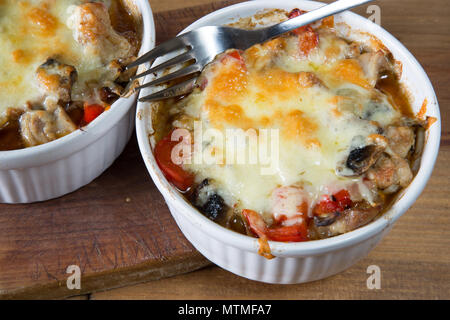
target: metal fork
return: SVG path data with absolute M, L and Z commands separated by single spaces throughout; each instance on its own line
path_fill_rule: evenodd
M 184 49 L 186 51 L 168 60 L 150 68 L 146 71 L 133 77 L 132 80 L 154 73 L 156 78 L 156 73 L 164 69 L 188 62 L 192 63 L 169 74 L 163 75 L 136 88 L 136 91 L 146 87 L 160 85 L 174 80 L 191 76 L 189 79 L 139 99 L 139 101 L 156 101 L 188 94 L 194 89 L 198 73 L 220 53 L 232 48 L 244 50 L 256 44 L 261 43 L 302 26 L 371 1 L 373 0 L 340 0 L 272 26 L 255 30 L 246 30 L 221 26 L 205 26 L 178 36 L 159 45 L 127 66 L 128 69 L 147 62 L 153 62 L 156 58 Z

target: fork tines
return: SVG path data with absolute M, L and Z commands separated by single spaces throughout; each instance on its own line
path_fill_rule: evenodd
M 132 81 L 150 74 L 154 73 L 156 78 L 149 82 L 139 86 L 134 90 L 139 90 L 147 87 L 159 85 L 181 78 L 196 74 L 201 71 L 201 65 L 195 63 L 195 59 L 193 51 L 190 47 L 189 36 L 189 32 L 180 36 L 167 41 L 156 47 L 133 62 L 125 68 L 129 69 L 148 62 L 152 62 L 157 58 L 175 51 L 186 49 L 188 50 L 141 73 L 131 78 Z M 155 92 L 147 96 L 140 98 L 139 101 L 155 101 L 178 96 L 191 92 L 195 85 L 196 77 L 183 81 L 160 91 Z M 166 75 L 162 75 L 158 77 L 157 73 L 167 68 L 173 67 L 177 65 L 190 62 L 194 60 L 194 63 L 179 69 Z

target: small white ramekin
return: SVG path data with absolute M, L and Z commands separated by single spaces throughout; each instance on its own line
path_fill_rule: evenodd
M 374 222 L 348 233 L 327 239 L 307 242 L 295 243 L 269 242 L 272 253 L 277 257 L 269 261 L 257 254 L 259 246 L 257 239 L 239 234 L 222 227 L 204 216 L 185 200 L 165 178 L 155 161 L 149 139 L 152 129 L 150 120 L 152 109 L 149 104 L 138 103 L 136 128 L 140 149 L 147 168 L 157 187 L 163 195 L 174 218 L 187 239 L 207 258 L 219 266 L 236 274 L 251 279 L 271 283 L 299 283 L 317 280 L 330 276 L 344 270 L 368 254 L 391 228 L 393 224 L 413 203 L 421 193 L 430 176 L 438 153 L 440 138 L 440 117 L 437 99 L 428 77 L 418 62 L 400 42 L 379 26 L 351 12 L 345 12 L 335 17 L 336 22 L 345 22 L 354 30 L 359 30 L 374 35 L 392 52 L 395 58 L 403 64 L 402 81 L 411 92 L 414 111 L 418 112 L 425 98 L 429 101 L 426 114 L 438 119 L 427 132 L 425 145 L 420 169 L 410 185 L 399 195 L 398 199 L 388 211 Z M 280 2 L 262 0 L 242 3 L 222 9 L 205 16 L 188 27 L 184 32 L 206 25 L 220 25 L 229 23 L 239 18 L 250 16 L 263 9 L 276 8 L 289 10 L 296 8 L 312 10 L 324 4 L 316 2 L 295 0 L 287 0 Z M 141 95 L 149 94 L 150 90 L 144 90 Z
M 67 194 L 89 183 L 106 170 L 120 154 L 129 140 L 134 129 L 134 121 L 136 93 L 128 98 L 120 98 L 112 105 L 110 110 L 103 113 L 89 125 L 66 136 L 45 144 L 25 149 L 0 152 L 0 203 L 27 203 L 47 200 Z M 155 29 L 152 11 L 148 1 L 133 0 L 142 17 L 143 34 L 140 55 L 154 48 L 155 38 Z

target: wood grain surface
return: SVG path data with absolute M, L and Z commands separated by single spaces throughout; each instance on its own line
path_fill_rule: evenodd
M 51 201 L 28 205 L 0 205 L 0 298 L 58 298 L 87 292 L 155 279 L 194 270 L 209 264 L 184 238 L 175 223 L 158 191 L 151 181 L 142 162 L 135 136 L 131 141 L 121 156 L 103 175 L 87 186 L 73 193 Z M 83 279 L 82 290 L 67 290 L 66 280 L 69 275 L 65 272 L 69 265 L 76 265 L 80 267 Z
M 151 181 L 140 158 L 134 136 L 122 155 L 106 173 L 85 188 L 59 199 L 35 205 L 0 205 L 0 298 L 52 298 L 91 293 L 77 298 L 84 299 L 230 299 L 240 298 L 257 299 L 357 299 L 361 298 L 388 299 L 394 298 L 429 299 L 450 298 L 450 126 L 450 19 L 450 6 L 448 0 L 412 0 L 392 1 L 385 0 L 373 2 L 381 7 L 381 25 L 399 39 L 419 60 L 427 72 L 435 88 L 441 108 L 442 122 L 442 140 L 440 154 L 432 177 L 423 193 L 413 206 L 396 224 L 380 245 L 364 259 L 349 269 L 333 277 L 312 283 L 297 285 L 268 285 L 241 278 L 217 267 L 210 267 L 187 274 L 102 292 L 97 291 L 165 277 L 197 269 L 208 264 L 181 235 L 156 188 Z M 231 3 L 208 0 L 149 0 L 155 12 L 158 42 L 171 37 L 200 16 Z M 81 265 L 83 273 L 82 291 L 70 291 L 66 289 L 66 267 L 71 264 Z M 368 265 L 379 265 L 382 273 L 382 289 L 368 290 L 366 284 Z M 354 11 L 368 17 L 364 7 Z
M 433 174 L 422 195 L 407 213 L 398 220 L 391 231 L 367 257 L 349 269 L 335 276 L 311 283 L 295 285 L 271 285 L 244 279 L 214 266 L 190 273 L 165 279 L 93 294 L 88 297 L 92 299 L 450 299 L 450 88 L 450 2 L 446 0 L 383 0 L 372 2 L 381 8 L 381 25 L 398 39 L 412 52 L 422 65 L 431 79 L 440 103 L 442 122 L 442 136 L 440 152 Z M 365 284 L 369 275 L 365 272 L 370 265 L 380 266 L 382 277 L 380 290 L 369 290 Z M 172 9 L 190 5 L 189 0 L 182 2 L 175 0 L 158 1 L 150 0 L 153 7 Z M 353 10 L 367 18 L 370 14 L 366 13 L 367 6 Z
M 151 180 L 141 158 L 134 135 L 123 153 L 106 172 L 86 187 L 58 199 L 35 204 L 17 205 L 0 204 L 0 299 L 19 298 L 60 298 L 142 282 L 192 271 L 211 263 L 199 254 L 183 236 L 174 222 L 162 197 Z M 221 8 L 222 4 L 205 7 L 201 7 L 157 14 L 155 20 L 158 37 L 156 42 L 161 42 L 173 36 L 193 21 L 206 13 Z M 80 267 L 83 281 L 81 290 L 68 290 L 66 282 L 70 274 L 66 273 L 67 267 L 75 264 Z

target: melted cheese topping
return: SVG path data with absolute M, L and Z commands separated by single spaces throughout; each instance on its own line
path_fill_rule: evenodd
M 213 179 L 219 187 L 218 192 L 228 205 L 240 209 L 249 209 L 257 211 L 269 219 L 273 208 L 270 198 L 273 191 L 281 186 L 299 186 L 308 193 L 310 209 L 323 193 L 331 194 L 344 188 L 371 201 L 371 193 L 362 182 L 361 177 L 347 178 L 336 175 L 336 167 L 345 160 L 351 148 L 365 145 L 368 136 L 376 134 L 379 128 L 395 121 L 401 116 L 382 93 L 372 87 L 357 59 L 348 58 L 351 48 L 347 42 L 328 31 L 321 31 L 318 46 L 306 59 L 299 54 L 297 38 L 292 36 L 276 39 L 265 44 L 255 46 L 246 51 L 243 56 L 245 63 L 231 56 L 220 57 L 205 69 L 202 76 L 206 79 L 207 85 L 203 91 L 199 89 L 181 101 L 179 106 L 185 114 L 201 122 L 203 131 L 212 128 L 225 133 L 227 129 L 255 129 L 258 135 L 262 129 L 276 129 L 279 133 L 279 160 L 275 163 L 271 174 L 262 174 L 261 168 L 268 166 L 260 163 L 235 164 L 224 155 L 222 164 L 193 163 L 184 165 L 185 169 L 195 173 L 197 180 Z M 226 154 L 224 144 L 211 136 L 203 138 L 202 144 L 209 147 L 194 151 L 194 157 L 206 156 L 202 153 Z M 239 146 L 241 152 L 257 154 L 258 150 L 247 141 Z
M 0 7 L 0 123 L 6 120 L 6 109 L 11 108 L 25 109 L 27 102 L 41 101 L 42 97 L 37 85 L 35 78 L 36 69 L 50 57 L 58 57 L 59 62 L 74 66 L 78 74 L 78 79 L 73 86 L 72 93 L 73 100 L 86 100 L 84 96 L 88 83 L 106 76 L 109 72 L 99 56 L 86 54 L 80 44 L 74 38 L 73 31 L 67 25 L 73 6 L 86 2 L 79 0 L 66 0 L 62 1 L 48 0 L 0 0 Z

